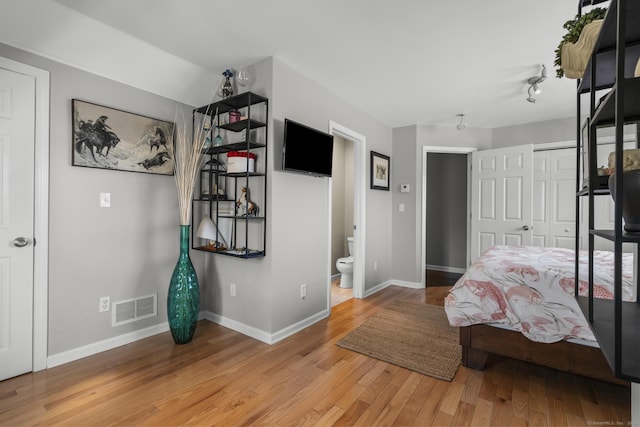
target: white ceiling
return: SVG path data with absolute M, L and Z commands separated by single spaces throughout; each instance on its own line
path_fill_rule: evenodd
M 575 80 L 555 79 L 554 51 L 563 33 L 562 24 L 576 14 L 577 0 L 539 0 L 534 2 L 521 0 L 394 0 L 108 0 L 55 0 L 59 3 L 193 63 L 218 73 L 227 68 L 239 69 L 270 56 L 275 56 L 358 107 L 392 127 L 416 124 L 454 126 L 458 123 L 457 113 L 467 113 L 465 120 L 470 127 L 491 128 L 575 116 Z M 527 79 L 540 73 L 540 64 L 546 64 L 549 76 L 535 104 L 527 102 Z

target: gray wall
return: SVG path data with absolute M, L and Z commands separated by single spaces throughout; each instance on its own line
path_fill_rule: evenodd
M 425 249 L 422 245 L 422 234 L 425 226 L 422 222 L 422 172 L 423 146 L 474 147 L 481 149 L 491 148 L 492 140 L 492 129 L 468 128 L 458 132 L 455 128 L 417 125 L 393 129 L 392 182 L 395 184 L 393 188 L 392 215 L 392 236 L 393 278 L 415 284 L 420 283 L 422 274 L 425 267 L 422 263 L 422 255 Z M 399 184 L 411 184 L 411 193 L 399 193 Z M 405 204 L 405 212 L 399 212 L 399 203 Z
M 467 206 L 467 154 L 427 153 L 427 191 L 426 214 L 426 264 L 434 266 L 466 269 L 467 228 L 468 211 Z
M 50 129 L 49 288 L 49 331 L 48 354 L 52 355 L 157 324 L 166 322 L 166 291 L 178 254 L 178 228 L 179 222 L 175 184 L 172 176 L 126 172 L 71 166 L 71 99 L 75 98 L 174 122 L 177 102 L 75 69 L 5 45 L 0 44 L 0 56 L 50 71 Z M 110 296 L 113 302 L 154 293 L 158 293 L 158 316 L 113 328 L 109 312 L 98 313 L 98 299 L 103 296 Z M 99 192 L 111 192 L 111 208 L 98 208 Z M 193 253 L 192 258 L 197 267 L 202 264 L 202 256 Z
M 391 129 L 352 106 L 338 96 L 306 77 L 277 58 L 268 58 L 255 65 L 257 78 L 251 89 L 270 98 L 268 168 L 270 175 L 268 180 L 267 233 L 267 257 L 254 260 L 244 260 L 212 255 L 207 256 L 207 282 L 206 308 L 230 322 L 269 334 L 274 334 L 301 321 L 324 312 L 328 306 L 328 283 L 331 272 L 330 241 L 330 216 L 329 203 L 331 195 L 329 179 L 282 172 L 280 155 L 282 142 L 284 119 L 288 118 L 327 132 L 330 119 L 367 137 L 367 151 L 391 152 Z M 370 288 L 391 278 L 390 247 L 384 243 L 391 240 L 389 193 L 366 191 L 366 246 L 365 287 Z M 237 286 L 237 297 L 229 297 L 229 284 L 232 280 Z M 307 283 L 307 299 L 300 299 L 300 286 Z M 378 269 L 373 271 L 373 260 L 378 260 Z
M 512 126 L 497 128 L 493 129 L 493 133 L 492 148 L 497 148 L 529 144 L 536 144 L 576 140 L 576 117 L 570 117 L 561 119 L 539 122 L 528 123 Z

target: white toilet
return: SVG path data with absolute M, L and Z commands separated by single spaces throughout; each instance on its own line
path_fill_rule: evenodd
M 347 239 L 348 251 L 350 256 L 346 257 L 340 258 L 336 261 L 337 270 L 341 273 L 340 284 L 339 286 L 342 288 L 353 288 L 353 264 L 354 260 L 353 256 L 353 237 L 348 237 Z

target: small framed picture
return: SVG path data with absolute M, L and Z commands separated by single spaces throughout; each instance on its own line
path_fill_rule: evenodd
M 370 164 L 370 189 L 384 190 L 388 191 L 390 187 L 390 157 L 373 151 L 371 151 Z
M 173 175 L 174 171 L 173 141 L 174 123 L 83 101 L 72 99 L 72 165 L 86 167 L 168 175 Z

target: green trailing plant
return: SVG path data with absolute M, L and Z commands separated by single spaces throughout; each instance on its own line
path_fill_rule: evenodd
M 573 19 L 565 22 L 563 26 L 568 32 L 563 37 L 555 52 L 556 56 L 554 63 L 556 67 L 556 77 L 560 78 L 564 76 L 564 72 L 561 66 L 561 54 L 563 45 L 568 42 L 575 43 L 577 42 L 584 27 L 588 24 L 595 20 L 604 18 L 608 9 L 605 8 L 595 8 L 582 15 L 578 15 Z

